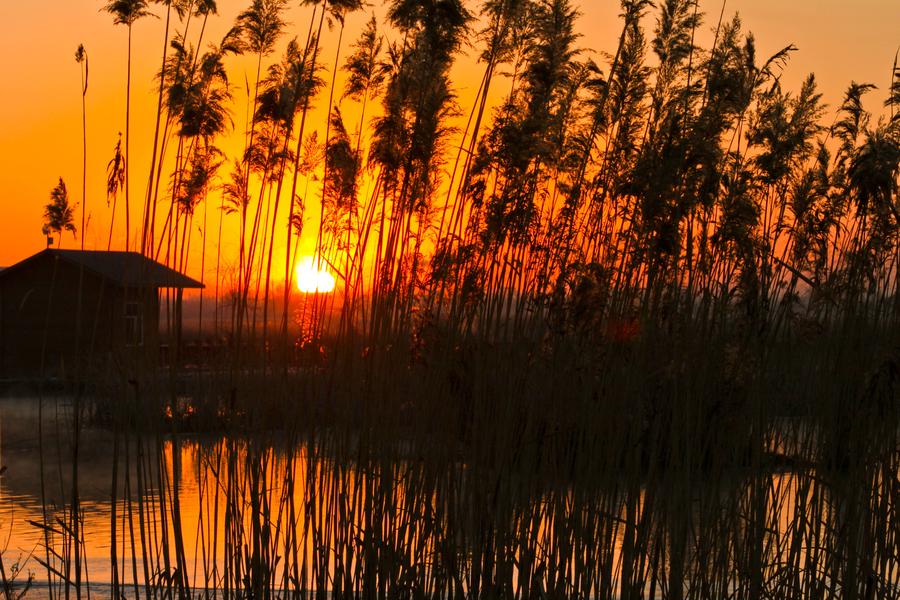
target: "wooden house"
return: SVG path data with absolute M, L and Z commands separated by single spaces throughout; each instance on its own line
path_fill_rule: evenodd
M 202 288 L 203 284 L 135 252 L 120 252 L 47 249 L 0 271 L 0 379 L 27 379 L 39 377 L 80 377 L 97 370 L 155 364 L 159 357 L 160 342 L 160 290 L 171 289 L 174 302 L 172 331 L 180 331 L 181 299 L 184 288 Z

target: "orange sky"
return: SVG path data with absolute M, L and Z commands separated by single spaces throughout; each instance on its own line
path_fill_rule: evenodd
M 67 183 L 72 201 L 82 202 L 80 73 L 73 52 L 83 42 L 90 56 L 90 86 L 87 99 L 88 143 L 87 203 L 90 220 L 85 239 L 88 248 L 106 248 L 110 213 L 105 200 L 105 171 L 119 132 L 124 130 L 126 28 L 113 25 L 109 15 L 100 11 L 102 0 L 59 0 L 15 2 L 0 0 L 0 56 L 4 56 L 0 103 L 0 265 L 11 264 L 45 247 L 41 230 L 43 206 L 60 175 Z M 892 61 L 900 43 L 900 0 L 727 0 L 726 15 L 740 12 L 746 28 L 755 32 L 761 58 L 792 42 L 799 47 L 782 78 L 788 88 L 796 88 L 809 71 L 815 72 L 826 101 L 832 108 L 839 103 L 844 87 L 852 80 L 876 83 L 881 89 L 868 97 L 869 108 L 878 112 L 890 80 Z M 136 229 L 148 174 L 156 101 L 153 77 L 160 65 L 163 19 L 143 19 L 134 25 L 131 164 L 132 229 Z M 582 47 L 598 52 L 614 50 L 620 26 L 618 0 L 586 0 L 580 8 L 584 14 L 579 25 Z M 229 58 L 228 67 L 235 94 L 234 113 L 235 131 L 219 144 L 231 158 L 241 152 L 245 106 L 244 78 L 253 79 L 253 65 L 249 58 Z M 463 113 L 467 114 L 481 73 L 471 57 L 462 57 L 455 68 L 454 80 Z M 205 40 L 218 40 L 250 0 L 219 0 L 219 16 L 210 19 Z M 288 19 L 292 24 L 272 60 L 276 60 L 287 40 L 294 36 L 304 37 L 311 10 L 294 1 Z M 699 44 L 708 47 L 722 0 L 700 0 L 707 17 Z M 234 262 L 236 254 L 235 217 L 227 219 L 221 254 L 225 265 Z M 369 14 L 359 13 L 349 16 L 341 62 Z M 219 211 L 209 210 L 209 254 L 216 255 L 215 230 Z M 334 60 L 336 30 L 328 36 L 322 56 L 330 69 Z M 355 127 L 358 109 L 347 99 L 341 104 L 349 130 Z M 302 241 L 301 252 L 311 251 L 315 227 L 310 226 Z M 310 124 L 315 129 L 325 129 L 323 111 L 312 114 Z M 200 277 L 199 252 L 193 252 L 190 275 Z M 124 227 L 116 227 L 113 248 L 124 245 Z M 76 247 L 79 243 L 66 233 L 62 247 Z M 204 279 L 211 281 L 211 261 L 208 257 Z M 327 89 L 318 100 L 319 107 L 327 103 Z M 310 206 L 309 219 L 318 221 L 314 206 Z M 153 4 L 153 10 L 161 15 L 164 7 Z M 210 206 L 219 204 L 215 191 Z M 199 236 L 194 241 L 196 251 L 202 242 Z M 647 21 L 649 37 L 654 21 Z M 80 207 L 75 221 L 81 226 Z M 504 90 L 503 80 L 494 89 Z

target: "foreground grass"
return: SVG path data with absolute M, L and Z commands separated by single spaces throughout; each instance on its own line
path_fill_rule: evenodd
M 492 343 L 435 332 L 423 342 L 331 345 L 301 368 L 213 370 L 162 380 L 151 378 L 96 389 L 95 415 L 102 415 L 113 436 L 110 586 L 112 596 L 260 598 L 314 597 L 455 598 L 900 598 L 900 537 L 898 528 L 900 388 L 896 329 L 848 321 L 814 334 L 761 338 L 740 328 L 719 335 L 675 325 L 637 327 L 628 337 L 566 333 Z M 73 514 L 78 486 L 68 458 L 63 459 L 69 493 L 61 507 L 47 507 L 45 565 L 51 595 L 85 597 L 89 578 L 83 575 L 73 548 L 85 542 Z M 199 490 L 185 507 L 181 489 L 189 478 Z

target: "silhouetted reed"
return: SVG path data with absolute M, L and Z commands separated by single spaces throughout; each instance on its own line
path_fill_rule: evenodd
M 141 598 L 672 598 L 900 598 L 898 502 L 900 388 L 898 260 L 900 133 L 897 66 L 885 117 L 876 120 L 862 105 L 872 86 L 853 83 L 836 113 L 828 116 L 812 75 L 793 93 L 779 79 L 794 46 L 761 60 L 738 18 L 718 21 L 711 49 L 694 44 L 704 14 L 693 0 L 661 0 L 652 38 L 642 28 L 653 2 L 622 0 L 623 25 L 614 56 L 605 69 L 577 44 L 578 9 L 568 0 L 486 0 L 474 11 L 457 0 L 389 1 L 386 42 L 373 17 L 347 59 L 346 100 L 361 103 L 357 132 L 349 131 L 334 100 L 339 64 L 324 66 L 320 39 L 325 19 L 348 20 L 359 2 L 313 2 L 307 34 L 266 67 L 287 27 L 282 0 L 254 0 L 223 41 L 202 55 L 188 40 L 189 20 L 216 13 L 213 2 L 168 1 L 154 152 L 141 232 L 142 252 L 189 272 L 195 213 L 203 204 L 203 263 L 206 253 L 207 202 L 221 209 L 217 227 L 233 213 L 240 219 L 236 271 L 227 285 L 217 254 L 213 349 L 192 363 L 174 324 L 172 364 L 126 364 L 90 374 L 92 410 L 114 437 L 110 507 L 111 595 Z M 64 503 L 44 509 L 44 564 L 52 595 L 85 595 L 78 493 L 78 438 L 88 406 L 82 396 L 72 409 L 73 449 Z M 216 183 L 223 156 L 214 144 L 229 125 L 227 56 L 245 51 L 257 57 L 243 148 L 227 184 Z M 336 292 L 299 294 L 292 279 L 307 203 L 321 204 L 314 261 L 339 277 Z M 476 46 L 485 72 L 473 99 L 453 95 L 453 64 L 467 39 Z M 331 71 L 322 144 L 306 120 Z M 497 107 L 489 103 L 501 72 L 510 86 Z M 275 254 L 277 232 L 287 232 L 284 264 Z M 171 159 L 175 161 L 168 193 L 159 182 Z M 181 499 L 186 480 L 197 486 L 189 507 Z M 473 101 L 463 128 L 459 104 Z

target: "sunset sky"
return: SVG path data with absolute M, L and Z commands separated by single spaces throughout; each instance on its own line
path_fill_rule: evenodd
M 60 175 L 66 181 L 72 201 L 82 203 L 80 71 L 73 55 L 79 43 L 84 44 L 90 57 L 90 77 L 87 97 L 88 145 L 87 203 L 90 220 L 85 239 L 87 248 L 105 248 L 110 220 L 104 191 L 106 164 L 111 159 L 118 132 L 125 130 L 126 27 L 113 25 L 100 0 L 52 0 L 45 2 L 0 2 L 0 48 L 5 68 L 0 99 L 0 266 L 13 263 L 45 247 L 41 229 L 43 205 Z M 793 42 L 798 48 L 782 77 L 787 89 L 796 89 L 808 72 L 815 72 L 831 115 L 849 81 L 871 82 L 881 88 L 867 97 L 869 109 L 880 113 L 900 37 L 900 0 L 728 0 L 725 16 L 740 12 L 745 28 L 755 33 L 761 58 Z M 131 162 L 132 225 L 135 230 L 146 189 L 156 101 L 154 75 L 160 64 L 164 20 L 147 18 L 134 25 Z M 582 3 L 581 44 L 608 71 L 608 60 L 600 53 L 614 51 L 620 26 L 618 0 L 593 0 Z M 250 57 L 227 59 L 235 100 L 233 106 L 234 131 L 220 144 L 230 159 L 241 151 L 246 107 L 245 76 L 252 85 L 254 64 Z M 470 54 L 459 59 L 454 78 L 462 112 L 467 114 L 482 71 Z M 250 0 L 219 0 L 219 16 L 210 18 L 203 44 L 219 39 Z M 311 10 L 294 1 L 288 17 L 291 27 L 268 62 L 278 59 L 286 42 L 295 35 L 304 39 Z M 722 0 L 703 0 L 700 7 L 707 14 L 698 44 L 709 47 Z M 369 12 L 350 15 L 344 37 L 341 65 Z M 226 219 L 222 260 L 234 260 L 236 237 L 233 217 Z M 218 191 L 210 198 L 208 252 L 216 253 L 214 230 L 218 217 Z M 333 65 L 337 28 L 326 38 L 322 57 L 329 71 Z M 341 103 L 352 136 L 358 108 L 348 99 Z M 311 116 L 312 128 L 324 130 L 324 111 L 318 111 Z M 123 248 L 124 227 L 116 227 L 112 248 Z M 311 252 L 314 233 L 305 233 L 301 251 Z M 310 193 L 310 218 L 316 218 L 317 193 Z M 200 277 L 198 255 L 193 252 L 192 275 Z M 63 247 L 78 247 L 70 234 L 64 235 Z M 327 104 L 327 88 L 316 101 L 319 108 Z M 652 35 L 654 13 L 647 22 L 648 37 Z M 339 74 L 335 101 L 339 100 L 342 78 Z M 165 7 L 153 4 L 154 12 L 162 14 Z M 502 93 L 505 82 L 499 81 L 494 89 Z M 379 4 L 371 8 L 379 15 L 384 11 Z M 202 208 L 195 228 L 202 226 Z M 80 228 L 81 206 L 75 219 Z

